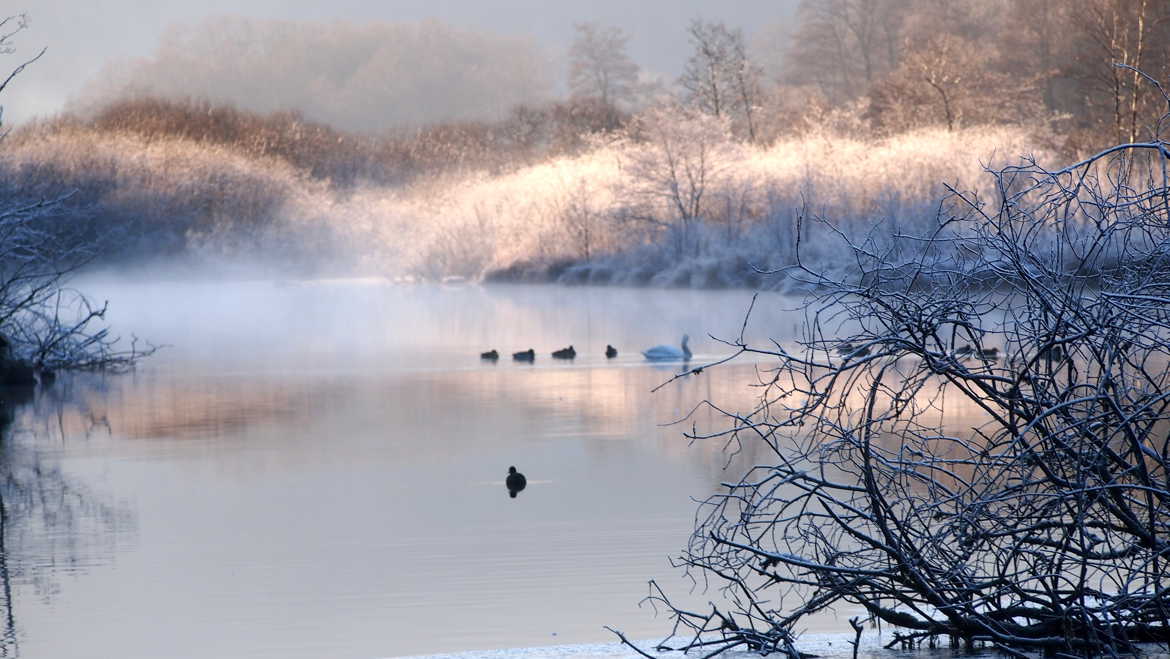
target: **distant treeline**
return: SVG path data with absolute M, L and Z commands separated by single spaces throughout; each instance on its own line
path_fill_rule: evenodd
M 1170 2 L 1143 0 L 969 0 L 960 3 L 932 0 L 802 0 L 779 71 L 781 105 L 809 107 L 815 117 L 828 107 L 876 132 L 890 134 L 925 125 L 961 126 L 974 124 L 1013 123 L 1039 127 L 1049 123 L 1065 152 L 1083 152 L 1118 143 L 1147 139 L 1168 105 L 1159 92 L 1139 71 L 1164 84 L 1170 81 Z
M 805 132 L 824 129 L 857 138 L 882 138 L 924 128 L 941 127 L 950 130 L 987 125 L 1022 126 L 1069 157 L 1114 145 L 1151 138 L 1168 107 L 1158 85 L 1170 90 L 1170 2 L 1143 0 L 969 0 L 960 3 L 934 0 L 801 0 L 790 24 L 757 30 L 751 37 L 722 23 L 695 19 L 688 30 L 692 51 L 672 89 L 662 89 L 656 97 L 638 83 L 636 66 L 623 54 L 626 37 L 618 28 L 581 24 L 570 52 L 570 86 L 574 96 L 604 99 L 615 107 L 635 107 L 665 93 L 694 109 L 728 121 L 736 138 L 764 145 Z
M 629 117 L 592 99 L 576 99 L 514 108 L 507 118 L 497 121 L 449 122 L 377 136 L 346 132 L 322 123 L 310 121 L 294 110 L 262 114 L 204 100 L 136 97 L 113 102 L 85 116 L 68 115 L 45 121 L 19 132 L 14 139 L 27 141 L 59 131 L 88 130 L 104 133 L 134 135 L 146 140 L 177 139 L 226 147 L 253 157 L 278 158 L 313 177 L 343 188 L 357 184 L 401 185 L 422 177 L 476 170 L 496 172 L 557 156 L 580 152 L 591 135 L 621 127 Z
M 1170 2 L 1143 0 L 970 0 L 801 0 L 790 23 L 744 32 L 719 22 L 695 19 L 687 29 L 692 50 L 676 80 L 647 76 L 628 54 L 629 37 L 619 27 L 583 22 L 568 47 L 567 100 L 553 99 L 549 59 L 529 41 L 469 32 L 438 23 L 357 25 L 229 18 L 173 29 L 154 54 L 98 78 L 90 88 L 82 115 L 103 114 L 105 123 L 140 130 L 156 125 L 176 131 L 220 135 L 234 143 L 267 139 L 254 148 L 295 159 L 339 157 L 309 168 L 348 180 L 400 181 L 418 171 L 467 166 L 497 168 L 576 151 L 582 134 L 624 125 L 630 115 L 665 101 L 681 103 L 729 122 L 735 136 L 761 145 L 821 127 L 859 138 L 888 136 L 922 128 L 985 125 L 1023 125 L 1069 155 L 1148 137 L 1167 105 L 1151 80 L 1170 84 Z M 241 139 L 231 133 L 233 126 L 259 136 Z M 336 146 L 334 129 L 350 131 Z
M 1059 166 L 1071 156 L 1151 135 L 1166 105 L 1151 80 L 1165 80 L 1170 71 L 1170 3 L 1117 0 L 939 3 L 932 0 L 812 0 L 802 3 L 770 76 L 740 30 L 698 19 L 689 28 L 693 51 L 674 90 L 646 84 L 625 51 L 627 37 L 617 28 L 581 23 L 570 51 L 570 92 L 566 99 L 525 102 L 493 119 L 451 121 L 379 132 L 351 132 L 288 110 L 261 112 L 219 101 L 127 94 L 81 112 L 35 122 L 11 132 L 0 151 L 0 195 L 15 202 L 57 199 L 62 239 L 95 242 L 108 263 L 195 254 L 275 261 L 294 269 L 338 266 L 418 277 L 565 277 L 578 281 L 703 285 L 757 283 L 749 265 L 771 269 L 792 263 L 797 218 L 822 217 L 860 240 L 881 224 L 918 230 L 936 223 L 945 183 L 977 191 L 984 182 L 981 163 L 1013 161 L 1025 153 Z M 314 33 L 301 24 L 283 27 L 311 40 Z M 206 49 L 214 34 L 188 35 Z

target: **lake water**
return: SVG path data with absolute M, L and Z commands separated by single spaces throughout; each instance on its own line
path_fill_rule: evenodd
M 607 623 L 635 638 L 661 637 L 670 621 L 638 605 L 653 577 L 686 600 L 688 584 L 667 560 L 685 545 L 697 499 L 737 476 L 719 445 L 687 442 L 683 430 L 723 428 L 727 422 L 702 407 L 682 425 L 669 425 L 708 399 L 735 410 L 751 405 L 757 364 L 747 361 L 703 372 L 651 393 L 679 367 L 646 363 L 638 350 L 690 334 L 696 362 L 712 361 L 732 351 L 707 336 L 736 337 L 751 299 L 750 292 L 594 288 L 395 285 L 381 281 L 138 283 L 99 280 L 81 283 L 95 299 L 111 301 L 109 319 L 119 331 L 169 345 L 128 376 L 67 376 L 23 406 L 4 451 L 19 476 L 8 484 L 3 574 L 8 588 L 4 657 L 373 657 L 611 641 Z M 748 339 L 791 339 L 798 321 L 792 298 L 762 296 L 747 328 Z M 532 347 L 536 364 L 482 362 L 479 353 L 492 347 L 506 354 Z M 528 475 L 528 488 L 512 500 L 503 485 L 509 464 Z M 848 612 L 842 612 L 812 631 L 845 631 Z M 553 361 L 548 353 L 573 343 L 579 354 L 572 362 Z M 618 347 L 617 359 L 604 358 L 606 343 Z M 700 606 L 714 594 L 693 593 Z

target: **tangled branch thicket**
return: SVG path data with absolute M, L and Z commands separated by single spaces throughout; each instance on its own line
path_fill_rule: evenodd
M 48 373 L 59 370 L 97 369 L 117 371 L 129 368 L 139 359 L 154 352 L 155 347 L 146 343 L 123 346 L 103 323 L 107 305 L 98 305 L 68 284 L 70 276 L 93 256 L 94 248 L 76 241 L 58 240 L 60 232 L 53 212 L 59 200 L 19 201 L 4 199 L 0 206 L 0 384 L 23 384 L 20 371 Z
M 796 652 L 792 631 L 802 619 L 830 607 L 859 608 L 894 631 L 894 645 L 939 641 L 992 645 L 1012 654 L 1033 650 L 1072 655 L 1118 654 L 1144 643 L 1170 642 L 1170 143 L 1157 139 L 1114 147 L 1064 169 L 1051 171 L 1032 161 L 992 171 L 997 191 L 992 200 L 953 191 L 930 235 L 894 235 L 880 226 L 870 241 L 839 234 L 858 265 L 851 274 L 825 274 L 799 263 L 789 272 L 814 287 L 801 340 L 762 347 L 731 340 L 741 353 L 759 353 L 777 362 L 761 379 L 762 395 L 755 409 L 731 416 L 728 430 L 689 435 L 702 441 L 725 440 L 732 451 L 757 442 L 772 457 L 701 504 L 693 536 L 679 560 L 692 577 L 721 585 L 725 600 L 708 611 L 682 610 L 655 586 L 650 599 L 674 611 L 675 631 L 659 648 Z

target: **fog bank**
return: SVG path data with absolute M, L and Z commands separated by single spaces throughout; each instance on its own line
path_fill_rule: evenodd
M 433 20 L 416 23 L 331 23 L 222 17 L 169 29 L 154 54 L 106 68 L 82 95 L 81 108 L 135 95 L 207 99 L 258 112 L 296 110 L 309 119 L 353 131 L 374 133 L 440 121 L 498 119 L 516 105 L 541 101 L 549 96 L 553 83 L 548 56 L 533 40 L 464 30 Z
M 679 73 L 689 51 L 685 26 L 695 17 L 724 21 L 754 34 L 758 27 L 784 22 L 791 17 L 795 0 L 746 0 L 715 6 L 704 0 L 644 0 L 635 4 L 619 0 L 599 0 L 587 4 L 547 3 L 536 0 L 450 0 L 439 3 L 428 0 L 254 0 L 247 3 L 217 0 L 194 3 L 167 0 L 145 3 L 135 0 L 103 0 L 97 3 L 79 3 L 74 0 L 38 0 L 31 4 L 14 4 L 9 11 L 28 11 L 32 27 L 17 40 L 17 52 L 0 60 L 13 62 L 46 46 L 46 55 L 8 88 L 0 101 L 5 106 L 4 121 L 16 124 L 62 111 L 105 68 L 121 69 L 136 58 L 149 58 L 166 47 L 167 29 L 177 25 L 192 26 L 213 16 L 234 15 L 250 20 L 312 22 L 324 27 L 340 21 L 354 25 L 381 23 L 415 24 L 431 20 L 462 30 L 533 42 L 547 55 L 557 81 L 565 75 L 563 55 L 574 34 L 573 23 L 592 20 L 619 27 L 631 36 L 630 55 L 645 71 L 663 74 L 670 80 Z M 170 73 L 182 80 L 189 72 L 178 70 Z

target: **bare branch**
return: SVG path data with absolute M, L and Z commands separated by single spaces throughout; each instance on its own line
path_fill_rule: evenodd
M 1030 160 L 989 172 L 997 194 L 989 199 L 954 189 L 925 235 L 858 236 L 824 225 L 856 263 L 853 270 L 820 272 L 798 259 L 794 269 L 812 286 L 799 348 L 747 345 L 741 328 L 732 357 L 681 372 L 672 381 L 750 354 L 774 358 L 760 379 L 761 400 L 750 411 L 727 411 L 705 401 L 729 422 L 727 428 L 685 434 L 693 441 L 720 441 L 732 455 L 756 441 L 774 457 L 773 464 L 756 464 L 701 504 L 693 536 L 677 562 L 697 582 L 719 584 L 724 601 L 705 614 L 675 608 L 659 590 L 649 599 L 672 610 L 682 649 L 764 648 L 787 641 L 802 619 L 835 604 L 864 607 L 873 617 L 899 629 L 894 644 L 906 646 L 948 637 L 966 645 L 987 644 L 1019 657 L 1026 650 L 1073 654 L 1131 652 L 1140 642 L 1170 643 L 1170 376 L 1170 186 L 1163 168 L 1169 146 L 1160 140 L 1118 145 L 1067 167 L 1049 170 Z

